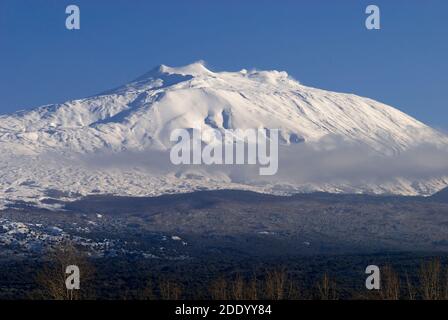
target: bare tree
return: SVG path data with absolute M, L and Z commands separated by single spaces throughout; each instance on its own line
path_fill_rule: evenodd
M 254 274 L 252 278 L 248 283 L 247 288 L 247 295 L 246 299 L 251 300 L 257 300 L 259 299 L 258 292 L 258 281 L 256 275 Z
M 155 294 L 154 293 L 153 282 L 150 280 L 148 280 L 145 287 L 144 288 L 140 295 L 140 299 L 143 300 L 155 300 L 156 298 Z
M 319 296 L 321 300 L 337 300 L 338 298 L 336 286 L 336 283 L 332 280 L 330 278 L 327 273 L 325 273 L 322 278 L 320 282 L 317 285 L 318 290 L 319 292 Z
M 90 282 L 93 278 L 94 272 L 94 268 L 89 262 L 85 253 L 79 250 L 70 241 L 66 241 L 49 250 L 45 259 L 45 266 L 36 274 L 36 280 L 40 290 L 34 294 L 35 298 L 55 300 L 67 300 L 88 299 L 93 298 Z M 66 269 L 69 265 L 74 265 L 78 267 L 80 271 L 80 290 L 68 290 L 66 286 L 66 280 L 68 276 Z
M 382 280 L 380 294 L 381 299 L 386 300 L 400 300 L 400 281 L 398 276 L 394 270 L 391 265 L 386 265 L 382 270 Z
M 223 278 L 219 278 L 211 283 L 209 290 L 210 291 L 210 295 L 213 300 L 227 300 L 228 298 L 228 294 L 227 289 L 228 291 L 228 286 L 227 281 Z
M 287 299 L 292 300 L 298 300 L 302 298 L 300 290 L 297 284 L 293 279 L 289 278 L 286 286 L 287 288 L 287 292 L 288 294 Z
M 237 274 L 231 286 L 232 294 L 232 299 L 235 300 L 243 300 L 244 298 L 244 289 L 245 285 L 244 281 L 241 276 L 242 275 Z
M 448 300 L 448 266 L 445 271 L 444 288 L 444 297 L 442 297 L 446 300 Z
M 284 269 L 275 270 L 267 272 L 266 276 L 265 289 L 266 298 L 274 300 L 279 300 L 284 299 L 285 288 L 286 278 L 286 273 Z
M 408 299 L 411 300 L 415 300 L 416 296 L 416 291 L 411 281 L 407 272 L 406 273 L 406 285 L 408 293 Z
M 179 284 L 171 280 L 167 279 L 160 279 L 159 284 L 160 296 L 162 300 L 180 300 L 182 297 L 182 286 Z
M 422 294 L 422 298 L 425 300 L 438 300 L 442 297 L 441 278 L 441 265 L 440 260 L 436 259 L 422 264 L 420 270 L 420 279 Z

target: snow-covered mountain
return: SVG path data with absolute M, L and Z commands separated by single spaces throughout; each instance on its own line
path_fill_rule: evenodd
M 402 176 L 394 177 L 389 181 L 373 182 L 369 180 L 353 183 L 346 179 L 335 181 L 255 181 L 233 178 L 231 174 L 199 168 L 185 170 L 173 169 L 160 173 L 141 164 L 101 166 L 101 162 L 120 158 L 124 155 L 144 154 L 148 158 L 161 156 L 172 144 L 169 140 L 171 130 L 181 128 L 217 129 L 221 131 L 252 128 L 280 129 L 280 142 L 287 148 L 304 145 L 317 149 L 327 148 L 330 137 L 384 158 L 397 156 L 421 145 L 429 145 L 438 150 L 447 150 L 448 137 L 394 108 L 370 99 L 350 94 L 338 93 L 307 87 L 288 76 L 287 72 L 265 71 L 212 72 L 199 62 L 179 68 L 160 66 L 124 86 L 93 97 L 44 106 L 31 110 L 0 116 L 0 197 L 5 202 L 20 199 L 38 201 L 48 196 L 50 190 L 62 191 L 66 196 L 96 193 L 109 193 L 125 195 L 153 195 L 169 192 L 180 192 L 203 188 L 238 188 L 269 192 L 298 192 L 302 191 L 361 192 L 409 194 L 431 194 L 448 185 L 447 175 L 423 177 L 412 179 Z M 81 161 L 98 155 L 100 161 Z M 308 170 L 297 163 L 297 170 Z

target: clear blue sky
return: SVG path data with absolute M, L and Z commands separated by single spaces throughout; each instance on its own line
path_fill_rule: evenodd
M 394 106 L 433 126 L 448 129 L 448 0 L 371 0 L 285 1 L 180 0 L 176 1 L 106 0 L 0 0 L 0 113 L 92 95 L 129 81 L 159 64 L 180 65 L 203 59 L 211 70 L 238 70 L 242 68 L 274 69 L 285 70 L 304 84 L 336 91 L 351 92 L 376 99 Z M 364 10 L 369 3 L 381 7 L 382 31 L 367 31 L 364 26 L 365 17 Z M 65 7 L 69 4 L 78 4 L 81 10 L 81 31 L 69 31 L 65 29 Z

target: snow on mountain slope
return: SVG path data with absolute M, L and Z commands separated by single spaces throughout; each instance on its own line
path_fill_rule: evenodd
M 51 188 L 83 195 L 95 192 L 121 194 L 150 195 L 171 192 L 187 191 L 198 188 L 244 188 L 267 192 L 299 191 L 362 192 L 412 194 L 430 194 L 448 185 L 448 179 L 444 176 L 414 181 L 401 177 L 380 185 L 369 182 L 354 185 L 349 182 L 299 183 L 288 182 L 287 186 L 278 181 L 273 184 L 242 181 L 237 183 L 225 173 L 196 171 L 191 175 L 174 171 L 157 175 L 143 168 L 113 168 L 87 167 L 77 161 L 76 155 L 89 155 L 126 152 L 163 152 L 170 148 L 169 136 L 173 129 L 184 128 L 218 129 L 223 132 L 230 129 L 263 128 L 280 130 L 280 141 L 285 147 L 304 144 L 319 148 L 328 137 L 338 137 L 344 141 L 365 147 L 382 156 L 392 156 L 405 152 L 415 146 L 429 143 L 438 148 L 446 149 L 448 141 L 447 137 L 396 109 L 376 101 L 351 94 L 336 93 L 304 86 L 290 77 L 286 72 L 269 71 L 211 72 L 200 62 L 174 69 L 163 65 L 119 88 L 91 97 L 0 116 L 0 156 L 2 169 L 0 179 L 0 196 L 5 201 L 21 199 L 41 199 Z

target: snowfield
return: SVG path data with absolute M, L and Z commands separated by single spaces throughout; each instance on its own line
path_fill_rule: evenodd
M 448 140 L 446 136 L 396 109 L 376 101 L 351 94 L 338 93 L 307 87 L 288 76 L 287 72 L 265 71 L 212 72 L 199 62 L 179 68 L 160 66 L 123 86 L 100 95 L 0 116 L 0 207 L 22 199 L 43 206 L 52 206 L 43 199 L 56 198 L 68 200 L 91 194 L 104 194 L 149 196 L 205 189 L 243 189 L 276 194 L 317 191 L 361 193 L 388 193 L 408 195 L 430 195 L 448 185 Z M 238 129 L 279 129 L 281 146 L 279 175 L 268 179 L 254 176 L 252 168 L 223 168 L 199 166 L 176 167 L 169 164 L 170 132 L 178 128 L 224 131 Z M 214 143 L 212 134 L 204 143 Z

